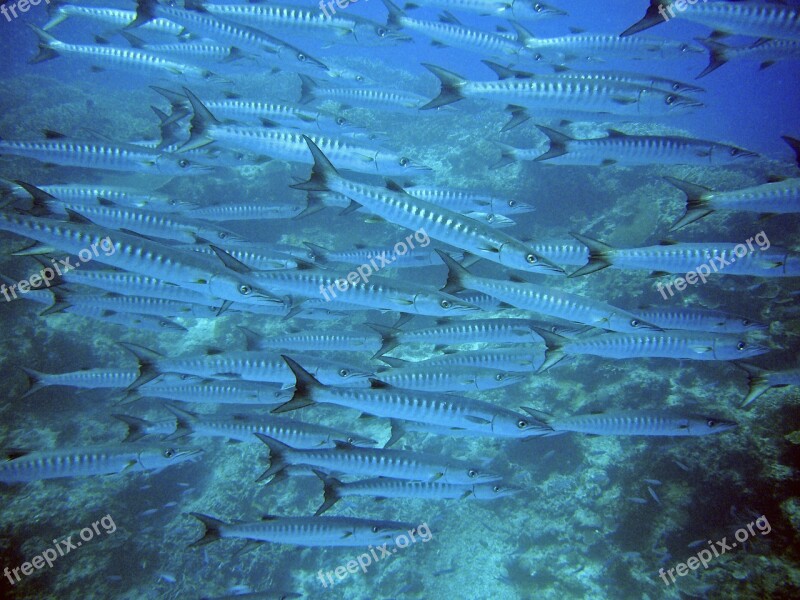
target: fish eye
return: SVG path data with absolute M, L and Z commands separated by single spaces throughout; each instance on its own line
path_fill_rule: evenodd
M 245 284 L 241 284 L 238 289 L 239 293 L 246 296 L 251 294 L 252 293 L 252 289 L 249 285 Z
M 183 168 L 188 167 L 190 163 L 189 161 L 185 159 L 182 159 L 178 161 L 178 163 L 179 167 Z
M 297 59 L 301 62 L 305 62 L 307 59 L 306 55 L 302 53 L 298 53 L 297 55 Z
M 356 75 L 355 78 L 356 81 L 364 83 L 364 77 L 360 75 Z
M 745 342 L 741 341 L 739 342 L 738 342 L 736 348 L 740 351 L 744 350 L 747 346 L 747 345 Z
M 377 526 L 373 526 L 372 528 L 372 532 L 374 533 L 378 533 L 379 531 L 379 527 Z
M 527 428 L 528 424 L 528 422 L 522 419 L 519 419 L 517 425 L 519 429 L 523 429 Z
M 513 208 L 514 207 L 517 205 L 517 201 L 513 200 L 509 200 L 507 204 L 508 206 Z
M 169 322 L 163 320 L 158 322 L 159 326 L 164 327 L 169 327 Z
M 440 303 L 441 308 L 446 309 L 452 308 L 451 307 L 452 305 L 450 301 L 446 299 L 443 299 Z
M 640 321 L 639 320 L 634 318 L 635 319 L 631 319 L 630 324 L 633 327 L 637 327 L 640 325 Z
M 498 381 L 502 381 L 505 379 L 505 375 L 501 373 L 499 373 L 495 375 L 495 380 Z
M 533 7 L 536 12 L 541 12 L 543 9 L 544 11 L 544 6 L 540 3 L 536 3 Z
M 219 238 L 222 239 L 226 239 L 227 237 L 227 233 L 223 232 L 219 232 L 218 235 Z
M 731 156 L 736 156 L 740 153 L 739 149 L 735 148 L 731 148 L 730 152 Z
M 689 50 L 689 46 L 686 44 L 682 44 L 680 47 L 680 51 L 683 52 L 685 52 Z
M 712 428 L 716 426 L 717 424 L 717 422 L 716 421 L 712 419 L 708 419 L 706 423 L 709 428 Z
M 493 214 L 487 214 L 486 219 L 488 223 L 493 223 L 495 219 Z
M 536 53 L 538 54 L 534 55 L 534 60 L 539 61 L 543 60 L 543 55 L 540 54 L 540 53 Z
M 337 117 L 336 120 L 337 125 L 341 126 L 345 125 L 347 121 L 346 120 L 344 117 Z
M 351 444 L 353 444 L 355 440 L 354 439 L 353 437 L 348 437 L 346 441 Z
M 388 32 L 387 29 L 381 27 L 376 30 L 377 35 L 380 37 L 384 37 L 386 36 Z
M 744 318 L 746 319 L 742 319 L 741 322 L 743 326 L 748 326 L 752 324 L 752 322 L 748 319 Z
M 470 469 L 467 474 L 469 478 L 473 478 L 477 477 L 478 473 L 476 470 L 472 469 Z
M 350 374 L 349 370 L 345 368 L 343 368 L 339 370 L 338 374 L 342 377 L 348 377 Z
M 498 492 L 501 491 L 501 487 L 498 485 L 494 485 L 492 489 L 494 492 Z
M 675 91 L 679 91 L 680 89 L 680 84 L 676 83 L 673 83 L 672 85 L 672 89 Z
M 674 95 L 668 95 L 665 99 L 665 103 L 668 105 L 672 105 L 675 102 L 676 98 Z
M 166 458 L 171 458 L 175 455 L 175 451 L 171 448 L 165 448 L 162 454 Z
M 529 264 L 535 264 L 538 262 L 538 258 L 533 254 L 528 254 L 526 257 L 526 262 Z
M 405 167 L 409 165 L 410 161 L 409 159 L 405 157 L 401 157 L 399 161 L 400 166 L 401 166 Z

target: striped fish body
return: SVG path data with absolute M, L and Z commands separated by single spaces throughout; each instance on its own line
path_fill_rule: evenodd
M 683 437 L 694 437 L 723 432 L 735 427 L 735 423 L 729 422 L 713 417 L 671 415 L 665 412 L 647 411 L 633 411 L 631 412 L 614 412 L 584 415 L 578 415 L 571 417 L 552 419 L 548 422 L 555 432 L 575 432 L 598 435 L 678 436 Z
M 718 333 L 743 333 L 751 331 L 767 329 L 767 325 L 733 314 L 715 310 L 677 307 L 678 308 L 667 307 L 669 308 L 650 308 L 634 311 L 639 317 L 658 326 L 663 329 Z
M 480 211 L 507 216 L 517 214 L 531 213 L 535 210 L 532 205 L 512 199 L 507 200 L 493 197 L 488 195 L 466 191 L 415 185 L 404 188 L 406 192 L 415 197 L 447 208 L 457 212 Z
M 414 498 L 435 500 L 444 499 L 456 499 L 467 498 L 483 500 L 490 500 L 505 497 L 520 491 L 499 482 L 465 486 L 438 482 L 420 482 L 397 480 L 382 478 L 374 478 L 366 480 L 344 483 L 339 482 L 335 489 L 336 496 L 342 497 Z
M 83 19 L 96 21 L 110 25 L 116 28 L 122 28 L 130 24 L 136 17 L 136 12 L 134 11 L 69 4 L 58 4 L 54 9 L 51 4 L 50 19 L 47 24 L 43 26 L 43 30 L 48 31 L 70 17 L 79 17 Z M 178 36 L 184 31 L 182 26 L 162 18 L 157 18 L 143 25 L 141 29 L 152 32 L 167 34 L 171 36 Z
M 63 185 L 50 185 L 36 186 L 40 189 L 65 203 L 87 205 L 98 204 L 100 199 L 105 199 L 116 205 L 162 212 L 172 212 L 190 208 L 196 205 L 187 201 L 173 199 L 163 194 L 155 192 L 144 192 L 130 188 L 106 186 L 95 186 L 87 184 L 65 184 Z
M 596 61 L 599 56 L 603 60 L 618 58 L 629 60 L 642 60 L 649 59 L 658 60 L 675 58 L 703 52 L 700 47 L 685 43 L 659 38 L 650 38 L 642 36 L 630 37 L 602 34 L 576 34 L 549 38 L 529 38 L 525 40 L 525 47 L 534 60 L 551 62 L 560 64 L 566 61 L 577 60 Z
M 498 369 L 511 372 L 528 373 L 536 372 L 544 362 L 544 353 L 542 347 L 521 348 L 506 348 L 494 350 L 480 350 L 454 353 L 421 361 L 420 365 L 447 367 L 451 366 Z
M 569 341 L 563 345 L 563 351 L 568 354 L 589 354 L 606 358 L 619 359 L 654 357 L 708 361 L 725 360 L 741 360 L 766 353 L 769 349 L 764 346 L 749 342 L 735 335 L 683 332 L 665 332 L 663 333 L 617 334 L 604 334 L 590 339 Z
M 511 373 L 497 369 L 479 368 L 464 368 L 450 367 L 446 369 L 436 366 L 413 364 L 380 372 L 375 375 L 375 379 L 391 386 L 405 389 L 435 392 L 470 392 L 483 391 L 505 387 L 519 383 L 524 380 L 524 376 L 517 373 Z
M 0 463 L 0 483 L 20 483 L 59 478 L 69 478 L 157 470 L 197 457 L 200 450 L 188 447 L 180 448 L 164 445 L 123 444 L 114 446 L 87 447 L 79 450 L 74 449 L 31 452 L 4 462 Z
M 141 397 L 156 398 L 194 403 L 211 404 L 223 404 L 268 406 L 288 401 L 292 395 L 291 390 L 284 389 L 280 383 L 267 383 L 242 380 L 218 380 L 198 382 L 197 378 L 193 377 L 177 382 L 173 381 L 180 376 L 173 375 L 141 386 L 136 389 L 136 395 Z M 135 382 L 136 372 L 129 382 L 119 387 L 126 387 Z

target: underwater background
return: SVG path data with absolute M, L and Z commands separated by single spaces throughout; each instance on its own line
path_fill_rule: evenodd
M 774 388 L 744 409 L 748 375 L 730 362 L 578 356 L 542 373 L 528 373 L 520 384 L 462 394 L 516 411 L 523 406 L 559 416 L 603 411 L 675 409 L 737 422 L 734 430 L 699 438 L 568 434 L 543 438 L 515 439 L 409 432 L 393 448 L 477 461 L 522 491 L 496 500 L 346 497 L 325 514 L 426 524 L 432 536 L 325 587 L 317 573 L 333 571 L 365 551 L 357 547 L 309 547 L 264 543 L 242 551 L 243 542 L 226 540 L 191 548 L 203 528 L 189 513 L 211 514 L 227 523 L 256 521 L 263 515 L 312 516 L 322 500 L 322 486 L 316 477 L 292 477 L 269 485 L 255 481 L 270 464 L 266 446 L 198 436 L 175 443 L 202 446 L 201 457 L 160 471 L 0 484 L 0 552 L 3 567 L 17 567 L 60 539 L 110 515 L 115 526 L 19 582 L 0 576 L 2 598 L 197 598 L 230 597 L 542 599 L 563 598 L 800 598 L 800 500 L 797 471 L 800 454 L 800 418 L 797 386 Z M 701 80 L 703 108 L 686 115 L 626 122 L 570 117 L 573 137 L 600 137 L 609 127 L 640 135 L 681 135 L 730 144 L 761 154 L 759 160 L 728 165 L 562 166 L 524 160 L 497 169 L 500 142 L 518 147 L 547 147 L 534 122 L 563 129 L 558 114 L 533 119 L 505 133 L 503 104 L 463 101 L 435 111 L 392 111 L 355 107 L 335 109 L 381 144 L 426 165 L 431 171 L 388 176 L 401 185 L 424 184 L 482 192 L 534 206 L 505 231 L 521 240 L 566 241 L 575 230 L 618 247 L 652 246 L 663 240 L 739 243 L 763 230 L 773 245 L 798 251 L 798 216 L 718 212 L 677 233 L 668 231 L 684 207 L 684 197 L 662 180 L 665 175 L 724 191 L 752 186 L 776 176 L 797 177 L 794 153 L 780 136 L 800 137 L 800 72 L 796 58 L 762 70 L 752 61 L 733 61 Z M 40 316 L 44 306 L 24 299 L 0 303 L 5 339 L 1 356 L 0 446 L 7 449 L 52 450 L 121 443 L 126 426 L 111 414 L 127 414 L 156 423 L 171 417 L 162 400 L 148 397 L 120 404 L 125 388 L 88 390 L 51 385 L 21 399 L 29 384 L 21 367 L 48 373 L 136 367 L 136 359 L 119 342 L 135 343 L 169 357 L 246 350 L 241 325 L 266 338 L 293 333 L 373 333 L 365 323 L 393 325 L 398 313 L 364 309 L 317 320 L 228 311 L 218 316 L 171 315 L 184 330 L 156 332 L 60 312 Z M 246 59 L 225 66 L 223 84 L 109 68 L 94 72 L 91 62 L 67 56 L 29 65 L 37 50 L 37 35 L 27 26 L 47 23 L 49 9 L 42 3 L 13 20 L 0 19 L 0 137 L 4 140 L 38 140 L 47 128 L 81 140 L 132 142 L 160 139 L 159 123 L 150 106 L 169 107 L 151 87 L 188 88 L 202 98 L 222 98 L 225 91 L 262 102 L 298 103 L 300 86 L 297 74 Z M 648 306 L 717 309 L 769 325 L 754 336 L 771 351 L 748 362 L 770 370 L 792 369 L 797 361 L 797 279 L 722 275 L 663 300 L 649 271 L 607 269 L 571 280 L 533 275 L 527 279 L 633 311 Z M 118 185 L 203 205 L 226 203 L 304 204 L 306 193 L 288 187 L 309 177 L 308 164 L 244 156 L 243 163 L 182 178 L 59 166 L 0 153 L 0 177 L 40 185 L 61 183 Z M 439 82 L 421 64 L 439 65 L 470 80 L 495 80 L 479 51 L 436 47 L 417 32 L 404 44 L 370 44 L 277 31 L 269 32 L 325 61 L 365 75 L 369 85 L 435 98 Z M 302 218 L 226 223 L 244 239 L 271 247 L 303 248 L 304 241 L 332 250 L 392 246 L 409 232 L 391 223 L 330 207 Z M 605 3 L 560 0 L 565 16 L 522 23 L 538 37 L 566 35 L 570 27 L 616 35 L 642 16 L 646 1 Z M 571 68 L 634 71 L 691 82 L 708 63 L 705 52 L 675 59 L 636 60 L 596 57 Z M 328 406 L 301 409 L 284 416 L 356 432 L 384 444 L 391 434 L 387 419 L 360 419 L 355 411 Z M 761 517 L 771 528 L 667 585 L 658 570 L 671 568 Z M 30 256 L 13 254 L 30 243 L 6 231 L 0 234 L 0 273 L 17 282 L 42 267 Z M 94 44 L 96 34 L 121 47 L 127 44 L 110 26 L 72 16 L 50 32 L 71 43 Z M 384 270 L 379 275 L 426 289 L 441 288 L 446 270 L 438 266 Z M 362 372 L 386 367 L 367 352 L 271 351 L 271 355 L 318 355 Z M 687 42 L 708 34 L 708 27 L 677 19 L 642 34 Z M 385 23 L 387 9 L 377 0 L 360 0 L 339 12 Z M 399 345 L 392 356 L 416 362 L 441 353 L 434 340 L 424 345 Z M 461 23 L 490 33 L 507 20 L 454 9 Z M 483 260 L 469 271 L 500 280 L 511 272 Z M 203 415 L 242 413 L 224 405 L 181 404 Z M 531 317 L 524 309 L 477 312 L 476 317 Z M 478 338 L 450 349 L 456 353 L 492 348 Z M 415 316 L 409 328 L 434 326 L 435 316 Z M 439 5 L 408 13 L 436 21 Z M 81 5 L 136 9 L 132 3 L 98 2 Z M 380 186 L 386 177 L 373 174 L 354 177 Z M 541 361 L 544 345 L 528 343 Z

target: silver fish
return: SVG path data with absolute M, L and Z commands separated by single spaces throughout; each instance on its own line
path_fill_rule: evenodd
M 568 417 L 547 419 L 547 423 L 554 431 L 548 435 L 556 435 L 568 432 L 576 432 L 597 435 L 625 435 L 694 437 L 720 433 L 736 427 L 736 423 L 713 417 L 694 415 L 681 415 L 666 411 L 617 411 L 605 413 L 578 415 Z M 540 411 L 528 410 L 531 414 L 541 418 Z

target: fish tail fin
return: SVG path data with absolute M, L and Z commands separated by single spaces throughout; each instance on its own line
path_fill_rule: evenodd
M 193 113 L 190 123 L 190 138 L 179 150 L 179 152 L 184 152 L 205 146 L 214 141 L 208 133 L 209 126 L 220 123 L 194 93 L 184 87 L 184 91 L 192 107 Z
M 194 433 L 194 427 L 197 420 L 197 414 L 183 409 L 173 404 L 165 403 L 164 407 L 172 413 L 176 419 L 175 431 L 165 438 L 165 440 L 176 440 L 187 436 Z
M 404 11 L 389 0 L 382 0 L 388 12 L 387 21 L 387 26 L 396 29 L 402 28 L 402 19 L 405 15 Z
M 669 2 L 661 0 L 650 0 L 649 5 L 643 17 L 620 34 L 620 37 L 626 37 L 640 32 L 655 26 L 673 16 L 673 15 L 665 16 L 668 9 Z
M 238 328 L 245 336 L 245 346 L 247 351 L 254 351 L 263 350 L 262 343 L 262 336 L 257 332 L 244 326 L 239 325 Z
M 529 120 L 530 116 L 525 107 L 510 104 L 505 107 L 505 111 L 510 114 L 510 120 L 501 128 L 501 132 L 506 132 L 516 127 Z
M 177 121 L 190 114 L 190 104 L 188 98 L 183 94 L 158 86 L 148 86 L 154 91 L 158 93 L 162 96 L 169 102 L 171 110 L 170 120 Z
M 339 480 L 327 474 L 317 470 L 313 470 L 314 474 L 323 482 L 324 490 L 324 498 L 323 502 L 314 514 L 315 517 L 320 515 L 328 510 L 337 502 L 341 499 L 341 496 L 339 490 L 342 484 Z
M 372 359 L 379 358 L 393 349 L 398 346 L 399 342 L 397 338 L 398 329 L 376 324 L 367 324 L 367 326 L 377 332 L 381 337 L 381 345 L 378 351 L 373 355 Z
M 24 373 L 27 379 L 28 389 L 16 399 L 20 400 L 23 399 L 50 385 L 46 380 L 47 374 L 36 370 L 25 367 L 19 367 Z
M 310 177 L 307 181 L 290 186 L 291 188 L 306 191 L 329 191 L 331 181 L 341 177 L 335 167 L 310 137 L 302 135 L 307 144 L 312 154 L 314 161 Z
M 65 311 L 72 306 L 67 295 L 63 291 L 56 288 L 51 288 L 50 290 L 53 300 L 52 304 L 47 308 L 39 313 L 39 316 L 44 316 L 61 313 Z
M 129 392 L 154 379 L 162 374 L 156 367 L 157 361 L 163 358 L 160 354 L 145 347 L 130 343 L 123 342 L 119 344 L 134 355 L 138 362 L 139 376 L 124 390 Z
M 563 350 L 563 346 L 567 339 L 550 331 L 532 325 L 533 330 L 544 340 L 546 346 L 545 359 L 542 365 L 538 369 L 538 373 L 544 372 L 562 360 L 566 355 Z
M 435 249 L 448 270 L 446 282 L 441 291 L 449 294 L 453 294 L 464 290 L 469 289 L 466 283 L 466 279 L 472 274 L 466 269 L 447 254 L 439 249 Z
M 204 528 L 203 536 L 189 545 L 189 547 L 197 547 L 205 545 L 221 539 L 221 528 L 226 525 L 224 522 L 215 518 L 199 513 L 192 512 L 190 515 L 196 518 L 203 524 Z
M 268 447 L 270 456 L 270 466 L 255 482 L 260 482 L 272 476 L 280 476 L 288 465 L 286 461 L 286 454 L 292 450 L 291 447 L 279 441 L 259 433 L 255 433 L 259 440 L 263 442 Z
M 125 29 L 131 29 L 136 28 L 156 18 L 155 14 L 157 6 L 157 0 L 137 0 L 136 5 L 136 16 L 132 22 L 125 26 Z
M 740 408 L 744 408 L 761 396 L 771 387 L 766 376 L 767 370 L 745 363 L 733 363 L 738 367 L 745 371 L 748 375 L 748 383 L 749 387 L 748 392 L 741 405 Z
M 391 419 L 390 422 L 391 428 L 390 437 L 384 445 L 383 447 L 384 449 L 389 448 L 402 438 L 406 434 L 407 430 L 402 420 L 395 419 Z
M 567 154 L 567 144 L 571 141 L 575 141 L 571 137 L 552 129 L 536 124 L 537 129 L 547 136 L 549 143 L 548 151 L 533 159 L 538 162 L 544 161 Z
M 28 62 L 32 64 L 43 62 L 61 56 L 54 47 L 60 43 L 55 37 L 38 27 L 29 23 L 28 26 L 35 32 L 38 37 L 38 54 Z
M 518 148 L 501 142 L 495 142 L 501 149 L 501 157 L 497 162 L 490 166 L 490 170 L 496 170 L 518 161 L 517 156 Z
M 320 86 L 314 79 L 309 76 L 303 74 L 299 74 L 301 82 L 301 93 L 299 101 L 300 104 L 308 104 L 316 100 L 315 90 Z
M 182 131 L 180 126 L 175 119 L 172 118 L 172 115 L 168 115 L 155 106 L 151 106 L 151 110 L 155 113 L 159 120 L 160 135 L 161 139 L 159 143 L 156 147 L 156 150 L 162 150 L 170 146 L 176 145 L 180 140 Z
M 686 208 L 684 214 L 670 227 L 670 231 L 674 231 L 681 228 L 710 214 L 714 211 L 708 207 L 708 195 L 712 190 L 705 187 L 675 178 L 668 176 L 664 176 L 666 181 L 680 190 L 686 195 Z
M 125 443 L 135 442 L 149 434 L 147 430 L 152 424 L 152 422 L 142 418 L 121 414 L 112 414 L 111 416 L 123 422 L 127 427 L 127 432 L 126 436 L 122 441 Z
M 726 63 L 729 59 L 728 54 L 729 46 L 713 40 L 709 38 L 703 39 L 697 37 L 697 41 L 703 45 L 709 52 L 709 65 L 694 79 L 699 79 L 709 74 Z
M 429 102 L 420 108 L 420 110 L 426 110 L 436 108 L 462 100 L 464 97 L 460 90 L 468 82 L 464 78 L 452 72 L 431 64 L 423 63 L 423 66 L 433 73 L 441 81 L 440 94 Z
M 589 256 L 587 264 L 569 275 L 570 278 L 584 275 L 607 268 L 613 264 L 612 258 L 614 250 L 612 246 L 591 238 L 572 232 L 570 234 L 581 243 L 588 247 L 589 251 Z
M 60 0 L 49 0 L 47 8 L 47 13 L 50 19 L 42 26 L 42 30 L 48 31 L 66 20 L 68 16 L 62 8 L 63 4 Z
M 315 390 L 324 387 L 312 374 L 307 371 L 298 363 L 286 355 L 281 356 L 293 373 L 295 377 L 295 383 L 293 396 L 290 400 L 272 410 L 271 413 L 276 414 L 282 413 L 312 405 L 316 403 L 313 397 Z
M 788 136 L 780 136 L 791 148 L 795 152 L 797 165 L 800 167 L 800 139 Z

